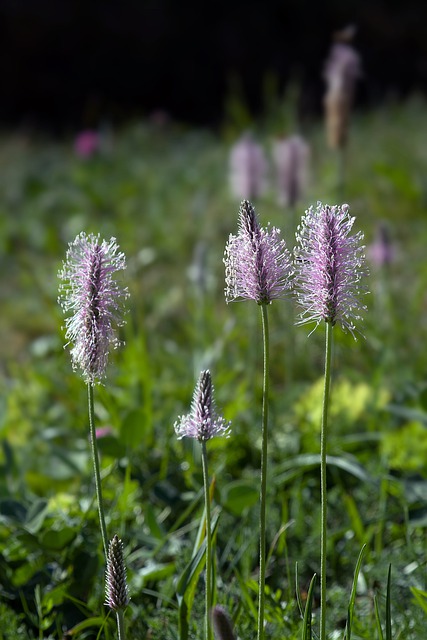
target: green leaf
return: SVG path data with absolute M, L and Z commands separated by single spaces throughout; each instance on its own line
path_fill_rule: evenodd
M 411 587 L 410 589 L 414 597 L 415 601 L 423 610 L 427 615 L 427 591 L 422 590 L 415 587 Z
M 378 603 L 376 595 L 374 595 L 374 602 L 375 616 L 378 635 L 378 640 L 384 640 L 381 624 L 379 610 Z
M 351 527 L 355 534 L 358 541 L 363 542 L 364 538 L 366 541 L 364 525 L 361 518 L 355 501 L 353 497 L 348 494 L 344 494 L 343 498 L 351 523 Z
M 277 473 L 273 481 L 278 485 L 284 484 L 289 482 L 302 473 L 320 466 L 320 454 L 301 454 L 288 460 L 277 468 Z M 363 466 L 354 460 L 350 460 L 341 456 L 336 456 L 326 455 L 326 461 L 327 465 L 334 466 L 352 475 L 363 482 L 372 482 L 372 478 L 368 475 Z
M 234 572 L 238 580 L 240 593 L 242 599 L 245 603 L 247 608 L 251 613 L 254 620 L 257 620 L 257 607 L 255 604 L 248 587 L 249 586 L 251 587 L 255 594 L 257 594 L 258 586 L 256 582 L 252 580 L 244 580 L 235 567 Z
M 155 512 L 151 504 L 147 503 L 144 510 L 144 520 L 149 529 L 152 536 L 158 540 L 163 540 L 165 536 L 165 533 L 162 527 L 158 524 Z
M 302 640 L 311 640 L 312 636 L 312 607 L 314 592 L 314 586 L 318 575 L 314 574 L 311 580 L 308 593 L 307 598 L 303 621 L 303 629 Z
M 238 480 L 226 485 L 223 491 L 222 503 L 224 508 L 235 516 L 241 516 L 245 511 L 249 509 L 257 503 L 259 499 L 259 489 L 256 484 L 243 480 Z
M 298 606 L 301 617 L 303 617 L 303 606 L 300 593 L 299 586 L 298 562 L 296 562 L 295 565 L 295 577 L 296 597 Z
M 87 629 L 92 627 L 96 627 L 101 628 L 105 625 L 106 619 L 100 616 L 88 618 L 83 621 L 79 623 L 71 629 L 67 630 L 66 635 L 70 636 L 74 636 Z
M 27 513 L 26 518 L 25 527 L 29 532 L 33 534 L 37 533 L 40 529 L 48 513 L 49 509 L 49 505 L 48 501 L 44 499 L 40 499 L 33 503 L 30 507 Z
M 176 567 L 175 562 L 167 563 L 156 563 L 147 564 L 147 565 L 138 572 L 137 576 L 134 576 L 134 582 L 138 583 L 140 589 L 144 587 L 149 582 L 157 582 L 166 578 L 174 574 Z
M 22 524 L 25 522 L 27 515 L 27 510 L 25 506 L 20 502 L 11 498 L 6 498 L 1 500 L 0 501 L 0 522 L 6 522 L 4 523 L 13 522 Z
M 185 640 L 188 636 L 188 624 L 198 580 L 205 562 L 206 546 L 206 538 L 202 543 L 182 574 L 177 584 L 176 589 L 179 611 L 179 633 L 180 640 Z M 219 520 L 219 513 L 212 518 L 212 541 L 216 532 Z
M 362 547 L 356 564 L 353 581 L 350 599 L 348 607 L 347 618 L 344 636 L 344 640 L 351 640 L 351 630 L 353 621 L 355 600 L 356 596 L 358 578 L 360 571 L 363 558 L 366 548 L 366 543 Z
M 60 529 L 55 529 L 51 528 L 43 532 L 40 538 L 40 543 L 44 548 L 57 551 L 66 547 L 76 536 L 80 530 L 79 526 L 73 527 L 63 525 Z
M 147 423 L 145 412 L 139 409 L 134 409 L 128 413 L 121 424 L 119 440 L 122 444 L 132 449 L 136 449 L 146 442 L 147 435 L 151 432 Z

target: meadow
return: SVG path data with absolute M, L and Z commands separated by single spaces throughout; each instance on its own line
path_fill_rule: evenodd
M 225 302 L 223 253 L 230 233 L 236 233 L 239 202 L 230 192 L 228 169 L 230 148 L 248 123 L 235 112 L 218 132 L 191 129 L 169 122 L 140 121 L 114 131 L 104 130 L 100 152 L 84 159 L 75 154 L 71 137 L 59 141 L 21 131 L 0 135 L 0 259 L 1 263 L 0 366 L 0 637 L 8 640 L 62 638 L 116 638 L 115 620 L 104 603 L 104 570 L 89 445 L 86 385 L 73 371 L 64 338 L 64 318 L 58 303 L 58 274 L 69 243 L 82 231 L 116 238 L 128 262 L 119 280 L 129 289 L 126 323 L 119 332 L 124 344 L 112 353 L 106 381 L 93 389 L 108 530 L 123 539 L 131 600 L 125 615 L 129 638 L 177 640 L 179 617 L 188 618 L 188 638 L 202 638 L 204 608 L 203 567 L 197 556 L 203 507 L 203 485 L 199 446 L 191 439 L 178 440 L 173 426 L 178 416 L 187 413 L 199 371 L 211 369 L 219 409 L 232 424 L 231 438 L 208 442 L 214 517 L 215 600 L 228 610 L 240 640 L 255 638 L 257 588 L 262 346 L 257 304 Z M 427 598 L 427 102 L 416 95 L 404 104 L 390 103 L 353 116 L 346 156 L 344 199 L 365 237 L 369 274 L 362 337 L 336 330 L 330 412 L 328 483 L 328 593 L 327 630 L 331 639 L 343 637 L 355 565 L 362 545 L 366 544 L 355 600 L 352 640 L 386 638 L 420 640 L 425 637 Z M 290 295 L 269 308 L 271 356 L 266 596 L 266 639 L 301 639 L 302 612 L 312 574 L 319 573 L 319 438 L 323 376 L 324 329 L 296 325 L 296 303 Z M 323 122 L 314 120 L 304 123 L 303 134 L 311 149 L 310 180 L 294 214 L 278 204 L 273 180 L 254 204 L 262 223 L 279 226 L 290 250 L 295 244 L 295 226 L 307 207 L 319 201 L 338 204 L 336 156 L 326 148 Z M 286 121 L 286 105 L 249 124 L 267 154 Z M 374 259 L 379 224 L 387 227 L 392 247 L 389 265 Z M 391 564 L 391 632 L 385 629 L 387 576 Z M 319 600 L 315 589 L 313 605 L 313 634 L 317 633 Z

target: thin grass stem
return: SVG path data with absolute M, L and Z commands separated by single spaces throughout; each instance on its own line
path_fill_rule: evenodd
M 327 490 L 326 475 L 327 467 L 326 463 L 327 441 L 327 428 L 331 373 L 331 357 L 332 347 L 333 327 L 330 322 L 326 322 L 325 368 L 321 429 L 321 531 L 321 581 L 320 588 L 321 592 L 320 597 L 320 640 L 326 640 L 326 578 L 327 556 Z
M 211 522 L 209 483 L 207 455 L 206 440 L 201 440 L 202 452 L 202 462 L 205 502 L 206 524 L 206 577 L 205 600 L 205 636 L 206 640 L 211 640 L 212 636 L 211 621 L 210 613 L 212 596 L 211 597 L 212 575 L 212 553 Z
M 264 619 L 265 597 L 266 550 L 266 500 L 267 478 L 268 431 L 268 406 L 269 384 L 269 333 L 267 305 L 262 303 L 261 307 L 263 336 L 263 392 L 262 415 L 262 438 L 261 461 L 260 515 L 260 556 L 259 579 L 258 620 L 258 625 L 257 640 L 264 640 Z
M 91 449 L 94 471 L 96 493 L 100 526 L 104 550 L 106 561 L 108 558 L 108 540 L 104 512 L 101 481 L 99 460 L 95 428 L 94 407 L 93 385 L 89 381 L 88 386 L 88 399 L 89 419 L 90 437 Z

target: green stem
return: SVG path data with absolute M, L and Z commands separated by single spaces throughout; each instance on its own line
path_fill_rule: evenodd
M 202 450 L 202 461 L 205 501 L 206 525 L 206 577 L 205 600 L 205 636 L 206 640 L 211 640 L 212 634 L 210 617 L 211 599 L 212 573 L 212 564 L 211 519 L 210 506 L 209 483 L 207 455 L 206 440 L 201 440 Z
M 91 449 L 94 471 L 97 502 L 101 533 L 106 561 L 108 558 L 108 542 L 107 531 L 105 521 L 103 502 L 98 452 L 95 428 L 94 411 L 94 406 L 93 387 L 91 383 L 88 383 L 88 397 L 89 417 L 90 437 Z
M 325 372 L 324 377 L 324 387 L 321 428 L 321 532 L 321 579 L 320 626 L 320 640 L 326 640 L 326 569 L 327 559 L 326 555 L 327 539 L 327 501 L 326 468 L 327 434 L 327 427 L 331 372 L 331 359 L 333 328 L 331 322 L 326 322 Z
M 118 639 L 119 640 L 125 640 L 124 616 L 124 611 L 122 609 L 118 610 L 116 614 L 117 618 Z
M 262 416 L 262 438 L 261 461 L 260 514 L 260 554 L 259 577 L 258 627 L 257 640 L 263 640 L 264 634 L 265 583 L 266 563 L 266 500 L 267 478 L 267 454 L 268 432 L 268 406 L 269 378 L 268 374 L 269 368 L 269 334 L 267 304 L 261 304 L 263 336 L 263 354 L 264 358 L 263 375 L 263 393 Z

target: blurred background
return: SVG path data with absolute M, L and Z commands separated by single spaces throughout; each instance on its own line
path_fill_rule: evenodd
M 404 97 L 413 92 L 427 90 L 427 4 L 421 0 L 357 0 L 317 2 L 310 0 L 217 1 L 203 6 L 196 2 L 169 0 L 82 1 L 78 0 L 0 0 L 0 76 L 2 80 L 2 99 L 0 103 L 0 124 L 39 127 L 60 133 L 72 127 L 95 127 L 104 119 L 117 124 L 135 116 L 160 115 L 191 124 L 215 126 L 221 122 L 228 96 L 237 94 L 255 115 L 265 108 L 266 83 L 274 81 L 282 92 L 291 81 L 301 89 L 298 98 L 301 117 L 320 113 L 323 88 L 322 67 L 334 33 L 350 24 L 356 28 L 354 44 L 363 59 L 363 76 L 357 91 L 357 104 L 370 107 L 389 97 Z

